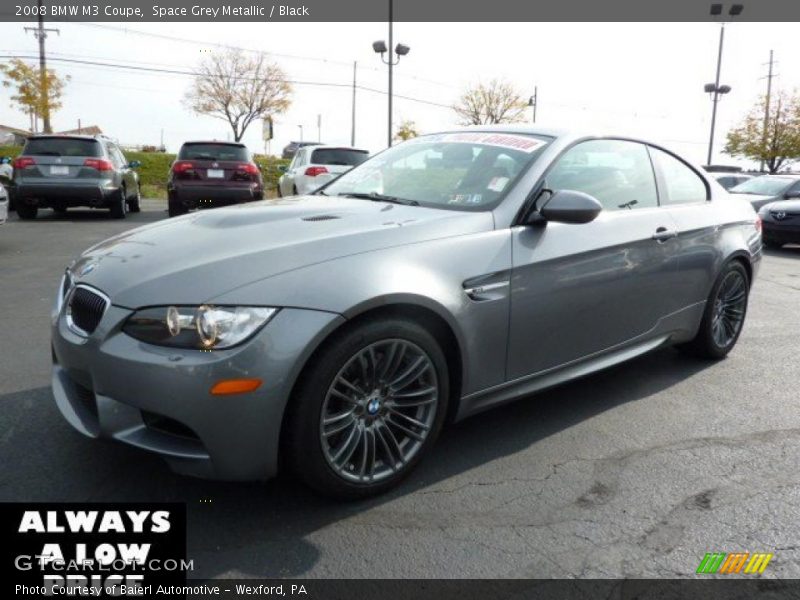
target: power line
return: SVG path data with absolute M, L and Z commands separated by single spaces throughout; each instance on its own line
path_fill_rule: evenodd
M 171 68 L 150 67 L 139 65 L 127 65 L 119 63 L 103 62 L 67 58 L 51 57 L 51 60 L 65 63 L 97 68 L 123 69 L 138 72 L 196 77 L 198 72 Z M 352 83 L 343 83 L 288 79 L 284 81 L 296 85 L 304 85 L 343 88 L 352 89 Z M 442 108 L 452 108 L 448 105 L 429 100 L 403 95 L 395 94 L 396 98 Z M 231 79 L 242 81 L 280 81 L 276 79 L 245 77 L 231 77 Z M 356 89 L 384 95 L 388 93 L 384 90 L 358 85 Z M 0 55 L 0 58 L 10 59 L 14 58 L 32 60 L 36 58 L 28 55 L 7 55 Z

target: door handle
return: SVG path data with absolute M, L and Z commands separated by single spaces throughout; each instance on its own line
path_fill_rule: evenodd
M 678 233 L 677 230 L 672 229 L 668 229 L 665 227 L 659 227 L 656 231 L 652 236 L 652 239 L 660 243 L 664 242 L 670 239 L 677 237 Z

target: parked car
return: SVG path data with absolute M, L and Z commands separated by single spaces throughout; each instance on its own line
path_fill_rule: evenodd
M 365 150 L 349 147 L 322 145 L 300 149 L 288 167 L 282 169 L 283 173 L 278 182 L 278 196 L 288 196 L 300 194 L 309 194 L 344 173 L 368 159 L 369 153 Z
M 0 225 L 5 223 L 7 221 L 9 208 L 10 203 L 9 196 L 4 185 L 0 183 Z
M 112 139 L 102 136 L 51 135 L 39 135 L 28 138 L 21 153 L 14 162 L 13 180 L 15 207 L 20 219 L 35 219 L 39 208 L 51 208 L 62 215 L 71 207 L 108 208 L 113 218 L 124 218 L 128 212 L 138 212 L 140 208 L 140 191 L 136 169 L 139 165 L 138 161 L 128 162 L 117 144 Z
M 52 323 L 54 397 L 67 422 L 88 436 L 109 438 L 161 455 L 180 473 L 243 481 L 274 476 L 280 459 L 312 487 L 332 496 L 359 497 L 382 492 L 399 483 L 430 450 L 444 424 L 673 344 L 692 354 L 719 360 L 732 350 L 744 325 L 750 287 L 761 259 L 760 219 L 746 202 L 734 202 L 697 167 L 657 145 L 628 139 L 519 126 L 487 126 L 423 136 L 397 145 L 350 170 L 317 194 L 233 209 L 226 208 L 130 230 L 87 250 L 69 265 L 60 285 Z
M 12 192 L 13 174 L 12 157 L 4 157 L 0 159 L 0 186 L 4 186 L 7 195 L 8 201 L 7 211 L 14 210 L 13 196 Z
M 792 199 L 773 202 L 763 206 L 759 212 L 763 225 L 763 244 L 771 248 L 779 248 L 788 243 L 800 244 L 800 199 Z
M 763 175 L 749 180 L 730 189 L 729 192 L 733 194 L 744 194 L 755 210 L 759 210 L 765 205 L 779 200 L 800 198 L 800 175 Z
M 740 173 L 733 174 L 727 173 L 714 173 L 713 176 L 722 187 L 728 190 L 753 178 L 751 175 Z
M 321 142 L 303 141 L 292 141 L 284 147 L 282 151 L 282 159 L 292 159 L 300 148 L 317 145 L 321 145 Z
M 264 199 L 263 179 L 261 171 L 244 144 L 214 141 L 184 142 L 172 166 L 168 179 L 168 208 L 169 216 L 177 216 L 196 208 L 207 208 Z

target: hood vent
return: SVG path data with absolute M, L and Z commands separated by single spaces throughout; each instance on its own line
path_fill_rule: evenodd
M 320 221 L 324 221 L 338 219 L 341 217 L 334 215 L 323 214 L 321 215 L 316 215 L 302 218 L 303 221 L 315 222 Z

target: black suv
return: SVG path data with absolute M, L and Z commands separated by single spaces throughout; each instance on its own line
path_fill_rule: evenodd
M 58 213 L 64 213 L 70 207 L 85 206 L 95 208 L 109 208 L 113 218 L 124 218 L 128 211 L 136 212 L 140 210 L 140 193 L 138 176 L 134 169 L 139 166 L 138 162 L 128 162 L 115 142 L 104 136 L 39 135 L 28 138 L 21 155 L 14 161 L 13 188 L 17 213 L 20 219 L 34 219 L 39 208 L 51 208 Z

